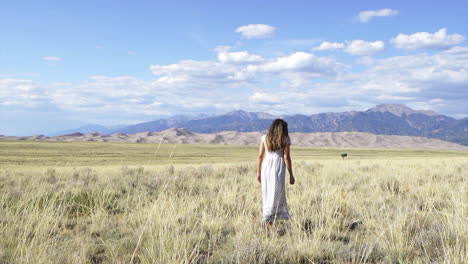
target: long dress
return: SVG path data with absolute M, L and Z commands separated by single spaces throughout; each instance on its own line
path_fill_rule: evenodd
M 261 173 L 262 195 L 262 199 L 263 203 L 262 207 L 263 215 L 262 220 L 268 222 L 278 220 L 285 220 L 289 219 L 289 216 L 285 190 L 285 178 L 286 166 L 283 155 L 283 151 L 268 151 L 265 139 L 267 135 L 263 135 L 261 139 L 265 149 L 265 155 L 262 164 Z M 290 140 L 288 137 L 288 143 L 290 146 Z

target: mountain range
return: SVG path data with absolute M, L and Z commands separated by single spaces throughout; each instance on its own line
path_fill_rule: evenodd
M 214 133 L 224 131 L 253 132 L 258 131 L 266 131 L 274 118 L 281 118 L 288 122 L 289 132 L 301 132 L 305 133 L 318 132 L 362 132 L 380 135 L 393 135 L 427 137 L 440 139 L 468 146 L 468 118 L 456 119 L 428 110 L 414 110 L 404 105 L 392 104 L 385 104 L 376 106 L 365 111 L 354 111 L 338 113 L 323 113 L 311 115 L 286 115 L 278 116 L 260 112 L 248 112 L 239 110 L 216 116 L 201 116 L 195 117 L 179 116 L 131 125 L 113 128 L 91 125 L 75 129 L 67 130 L 65 134 L 79 132 L 83 133 L 96 132 L 105 134 L 122 133 L 126 134 L 165 130 L 171 128 L 183 128 L 196 133 Z

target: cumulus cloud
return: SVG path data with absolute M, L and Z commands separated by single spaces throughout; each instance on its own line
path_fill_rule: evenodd
M 240 64 L 259 63 L 265 61 L 263 57 L 258 55 L 252 54 L 246 51 L 230 52 L 231 48 L 232 47 L 226 46 L 220 46 L 215 49 L 218 53 L 217 57 L 220 62 L 230 64 L 230 63 L 235 64 Z
M 342 71 L 348 69 L 348 65 L 338 62 L 335 58 L 329 57 L 319 57 L 309 53 L 303 52 L 296 52 L 287 56 L 274 58 L 260 64 L 251 64 L 247 66 L 247 71 L 250 73 L 255 75 L 257 79 L 261 79 L 262 76 L 266 76 L 269 79 L 276 79 L 281 81 L 280 83 L 281 87 L 294 90 L 299 90 L 305 87 L 315 79 L 319 78 L 332 79 Z
M 187 60 L 181 61 L 175 64 L 165 65 L 151 65 L 151 72 L 159 77 L 153 82 L 165 87 L 189 87 L 192 89 L 198 89 L 202 87 L 205 89 L 211 89 L 215 87 L 234 87 L 247 86 L 253 84 L 258 79 L 260 74 L 266 74 L 278 78 L 282 77 L 290 84 L 294 84 L 294 86 L 300 86 L 304 79 L 331 76 L 348 67 L 347 65 L 337 62 L 336 59 L 329 57 L 319 57 L 309 53 L 301 52 L 294 53 L 287 56 L 268 59 L 245 51 L 232 52 L 230 46 L 220 46 L 215 49 L 217 52 L 218 61 L 203 61 Z
M 366 72 L 353 77 L 357 87 L 369 95 L 374 94 L 374 97 L 387 98 L 414 98 L 413 102 L 419 102 L 437 99 L 446 101 L 447 105 L 451 103 L 456 104 L 462 98 L 468 98 L 468 92 L 465 87 L 468 87 L 468 47 L 457 47 L 444 51 L 432 55 L 426 54 L 420 54 L 404 56 L 398 56 L 384 59 L 376 60 Z M 458 103 L 459 110 L 465 109 Z
M 153 74 L 160 76 L 155 82 L 168 87 L 175 86 L 179 87 L 208 88 L 223 86 L 235 86 L 244 83 L 249 82 L 252 77 L 240 66 L 213 61 L 205 61 L 185 60 L 178 63 L 167 65 L 151 65 L 150 68 Z
M 344 51 L 350 54 L 355 55 L 371 55 L 383 50 L 385 46 L 384 42 L 380 41 L 368 42 L 369 41 L 359 40 L 353 40 L 345 47 Z
M 319 51 L 329 50 L 334 51 L 343 51 L 348 53 L 352 55 L 371 55 L 381 51 L 385 48 L 385 44 L 381 41 L 377 41 L 371 42 L 363 40 L 354 40 L 346 43 L 333 42 L 323 41 L 318 47 L 312 48 L 312 50 Z
M 457 34 L 453 34 L 449 35 L 446 28 L 443 28 L 438 31 L 434 33 L 420 32 L 409 35 L 404 34 L 400 34 L 396 37 L 391 39 L 391 43 L 395 45 L 395 47 L 402 49 L 409 50 L 414 50 L 422 48 L 431 49 L 444 49 L 460 43 L 465 40 L 464 36 Z
M 62 58 L 55 56 L 46 56 L 41 58 L 44 60 L 47 61 L 57 62 L 62 61 Z
M 288 56 L 283 57 L 279 57 L 259 65 L 248 65 L 247 70 L 250 72 L 277 73 L 292 72 L 305 72 L 321 74 L 333 73 L 347 67 L 343 64 L 338 62 L 333 58 L 329 57 L 318 57 L 313 54 L 304 52 L 296 52 Z
M 386 8 L 384 9 L 376 10 L 372 10 L 360 12 L 357 18 L 358 21 L 365 23 L 369 22 L 373 17 L 380 17 L 393 16 L 398 14 L 399 12 L 398 10 L 388 9 L 390 8 Z
M 345 44 L 343 43 L 333 42 L 323 41 L 319 46 L 312 49 L 313 50 L 321 51 L 326 50 L 330 50 L 335 51 L 342 50 L 345 48 Z
M 267 38 L 272 36 L 274 32 L 275 28 L 272 26 L 264 24 L 252 24 L 248 25 L 242 26 L 235 30 L 236 33 L 239 33 L 244 37 L 248 39 L 257 38 Z

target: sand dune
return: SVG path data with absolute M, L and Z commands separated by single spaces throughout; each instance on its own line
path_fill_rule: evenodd
M 108 142 L 150 143 L 203 144 L 244 145 L 258 145 L 262 132 L 248 132 L 226 131 L 211 134 L 193 133 L 183 128 L 179 129 L 174 128 L 158 132 L 147 132 L 131 134 L 120 134 L 105 135 L 98 133 L 75 133 L 66 135 L 50 137 L 39 135 L 24 137 L 4 136 L 0 136 L 0 140 L 26 140 L 49 141 L 85 141 Z M 468 150 L 468 146 L 461 145 L 437 139 L 420 137 L 389 135 L 378 135 L 360 132 L 338 132 L 334 133 L 290 133 L 293 146 L 312 147 L 331 147 L 354 148 L 384 148 L 407 149 L 438 149 L 461 150 Z

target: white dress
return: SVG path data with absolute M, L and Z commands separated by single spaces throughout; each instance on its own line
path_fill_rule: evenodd
M 285 187 L 285 182 L 286 166 L 283 155 L 283 151 L 268 151 L 268 149 L 265 141 L 266 135 L 263 135 L 261 140 L 265 148 L 265 155 L 262 164 L 261 173 L 262 195 L 263 207 L 262 205 L 263 213 L 263 221 L 285 220 L 289 219 L 289 216 L 286 198 Z M 290 140 L 288 137 L 288 144 L 291 145 Z

